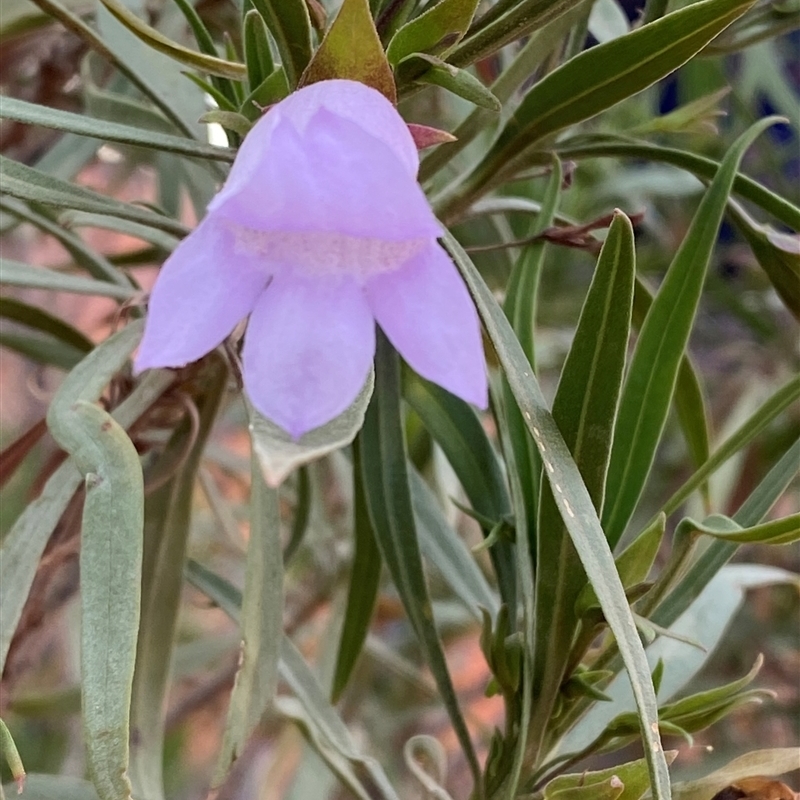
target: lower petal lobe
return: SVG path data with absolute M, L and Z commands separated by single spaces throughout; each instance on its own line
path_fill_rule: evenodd
M 489 400 L 485 362 L 477 313 L 467 290 L 453 263 L 440 245 L 435 242 L 394 272 L 377 275 L 365 285 L 370 307 L 378 323 L 392 343 L 411 367 L 423 377 L 436 383 L 466 401 L 485 409 Z
M 158 367 L 178 367 L 198 359 L 219 345 L 231 332 L 237 323 L 251 311 L 270 278 L 267 267 L 256 258 L 237 248 L 234 234 L 227 224 L 210 215 L 188 236 L 183 240 L 164 264 L 151 294 L 144 336 L 135 364 L 136 371 Z
M 353 279 L 312 279 L 279 273 L 255 305 L 246 334 L 244 349 L 244 378 L 245 388 L 254 406 L 295 438 L 335 418 L 353 402 L 366 381 L 375 351 L 375 324 L 363 291 Z

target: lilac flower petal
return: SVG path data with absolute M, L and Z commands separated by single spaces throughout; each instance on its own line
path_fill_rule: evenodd
M 344 411 L 355 399 L 366 381 L 375 352 L 375 330 L 374 321 L 363 292 L 353 280 L 310 280 L 278 274 L 253 309 L 246 336 L 243 356 L 245 388 L 256 409 L 279 425 L 295 438 L 329 421 Z
M 391 103 L 379 91 L 358 82 L 346 80 L 330 80 L 312 84 L 295 92 L 264 114 L 245 139 L 238 153 L 227 182 L 220 193 L 212 202 L 211 208 L 219 207 L 229 196 L 233 196 L 250 183 L 252 175 L 272 149 L 272 136 L 280 122 L 289 122 L 298 133 L 303 134 L 316 113 L 323 108 L 334 115 L 357 124 L 365 133 L 385 144 L 402 164 L 409 176 L 415 179 L 419 165 L 418 151 L 408 128 Z
M 265 267 L 253 258 L 237 252 L 234 235 L 225 223 L 207 216 L 194 231 L 182 241 L 164 264 L 151 294 L 144 336 L 134 365 L 137 372 L 150 368 L 182 366 L 201 357 L 219 345 L 231 332 L 237 323 L 250 312 L 269 279 L 269 274 Z
M 370 306 L 379 324 L 392 343 L 416 372 L 476 406 L 485 408 L 489 400 L 484 356 L 477 313 L 468 292 L 453 263 L 440 245 L 435 242 L 397 271 L 376 276 L 367 283 L 366 290 Z
M 258 159 L 250 158 L 247 179 L 237 178 L 231 189 L 227 185 L 212 204 L 213 211 L 236 223 L 261 232 L 333 232 L 347 236 L 390 241 L 403 241 L 435 237 L 442 232 L 418 183 L 388 146 L 365 131 L 363 126 L 321 107 L 300 134 L 290 122 L 281 121 L 275 126 L 268 146 Z

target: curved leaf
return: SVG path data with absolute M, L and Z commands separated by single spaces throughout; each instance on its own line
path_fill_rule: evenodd
M 188 49 L 169 39 L 155 29 L 145 23 L 119 0 L 100 0 L 110 13 L 131 32 L 153 49 L 166 55 L 187 66 L 209 74 L 239 80 L 246 76 L 246 68 L 244 64 L 236 63 Z

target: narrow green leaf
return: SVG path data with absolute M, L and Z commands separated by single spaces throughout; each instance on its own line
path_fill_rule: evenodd
M 674 402 L 680 425 L 687 443 L 688 449 L 695 467 L 700 467 L 708 460 L 710 452 L 709 429 L 704 395 L 699 375 L 687 350 L 683 355 L 679 368 L 675 389 Z M 654 300 L 650 290 L 638 275 L 635 283 L 632 321 L 640 331 Z M 701 490 L 707 503 L 709 499 L 707 484 L 702 484 Z
M 400 28 L 391 39 L 386 51 L 387 58 L 393 67 L 406 57 L 414 53 L 427 53 L 443 57 L 461 40 L 469 27 L 478 5 L 479 0 L 442 0 Z
M 10 196 L 23 200 L 53 206 L 113 215 L 172 233 L 183 237 L 188 231 L 182 224 L 166 216 L 126 203 L 114 199 L 54 177 L 0 155 L 0 171 L 3 177 L 3 191 Z
M 155 228 L 121 219 L 117 217 L 87 212 L 66 210 L 59 215 L 59 222 L 67 228 L 96 228 L 114 231 L 136 238 L 153 245 L 165 253 L 170 253 L 176 248 L 180 239 Z M 129 283 L 123 275 L 122 279 Z
M 259 84 L 255 88 L 242 103 L 241 112 L 249 119 L 255 121 L 263 114 L 265 108 L 285 98 L 289 93 L 289 87 L 285 73 L 282 67 L 278 67 Z
M 714 452 L 711 456 L 669 499 L 663 506 L 664 513 L 669 515 L 678 509 L 683 502 L 712 474 L 729 459 L 757 437 L 776 417 L 800 398 L 800 377 L 795 377 L 778 390 L 725 440 Z
M 501 103 L 480 80 L 466 70 L 455 67 L 435 56 L 418 53 L 406 57 L 398 64 L 397 71 L 398 83 L 402 85 L 411 82 L 436 85 L 480 107 L 497 112 L 501 110 Z
M 614 778 L 616 778 L 617 797 L 621 800 L 638 800 L 649 787 L 648 767 L 645 759 L 641 759 L 598 771 L 586 771 L 579 773 L 562 775 L 553 779 L 544 788 L 544 800 L 566 800 L 570 798 L 591 800 L 591 798 L 605 796 L 600 794 L 604 785 L 612 788 Z M 670 751 L 667 755 L 671 764 L 678 752 Z M 567 794 L 571 790 L 576 790 L 576 794 Z M 599 791 L 596 796 L 592 791 Z
M 717 119 L 725 115 L 725 111 L 720 107 L 721 102 L 731 93 L 731 87 L 726 85 L 722 88 L 684 104 L 667 113 L 652 118 L 634 128 L 633 133 L 639 136 L 656 133 L 719 134 Z
M 346 784 L 364 800 L 376 797 L 380 800 L 400 800 L 389 782 L 381 765 L 374 759 L 359 753 L 346 726 L 326 698 L 314 675 L 297 649 L 288 637 L 284 636 L 281 649 L 280 673 L 298 699 L 305 713 L 300 717 L 296 714 L 291 714 L 295 720 L 306 726 L 317 751 L 330 767 L 343 780 L 350 779 Z M 358 775 L 366 775 L 371 792 L 366 791 Z M 340 765 L 345 766 L 347 771 L 336 769 Z M 280 708 L 286 709 L 285 702 Z
M 188 559 L 186 563 L 184 573 L 188 582 L 205 594 L 233 621 L 238 624 L 240 623 L 242 598 L 242 592 L 221 576 L 192 559 Z
M 66 131 L 107 141 L 139 146 L 196 158 L 232 162 L 235 154 L 231 149 L 201 143 L 193 139 L 161 133 L 40 105 L 9 97 L 4 97 L 0 109 L 0 118 L 14 120 L 18 122 Z
M 252 5 L 261 15 L 275 40 L 281 59 L 281 64 L 286 74 L 290 87 L 295 88 L 300 81 L 301 76 L 312 58 L 311 22 L 305 0 L 252 0 Z
M 5 331 L 0 331 L 0 346 L 17 353 L 25 358 L 42 365 L 51 366 L 68 371 L 76 365 L 86 353 L 54 337 L 39 335 L 32 333 L 21 333 Z
M 782 233 L 766 225 L 759 225 L 736 201 L 731 201 L 728 207 L 737 226 L 748 242 L 759 264 L 769 279 L 773 287 L 794 317 L 800 321 L 800 236 Z
M 526 563 L 535 564 L 540 486 L 541 461 L 534 443 L 507 379 L 503 376 L 502 387 L 505 426 L 508 430 L 506 456 L 508 461 L 508 450 L 513 451 L 514 471 L 518 479 L 521 496 L 516 502 L 522 502 L 525 507 L 524 522 L 517 513 L 518 549 L 524 546 L 528 553 Z M 535 327 L 538 308 L 538 289 L 547 249 L 546 242 L 537 242 L 524 249 L 516 261 L 507 286 L 503 309 L 516 335 L 533 373 L 535 374 Z M 528 235 L 536 235 L 552 224 L 560 202 L 563 174 L 561 162 L 553 158 L 551 172 L 541 204 L 541 213 L 529 224 Z M 526 637 L 527 657 L 532 661 L 533 657 L 535 617 L 532 613 L 526 623 L 530 626 L 530 636 Z M 525 678 L 530 681 L 529 691 L 533 692 L 532 673 Z M 531 587 L 535 577 L 530 574 Z M 533 607 L 534 598 L 529 601 Z
M 506 175 L 511 173 L 514 164 L 506 166 L 505 162 L 518 156 L 521 148 L 528 149 L 547 136 L 591 117 L 648 87 L 681 66 L 752 5 L 754 0 L 702 0 L 623 36 L 585 51 L 539 81 L 528 93 L 491 148 L 484 161 L 485 168 L 489 173 L 502 164 Z
M 199 122 L 206 124 L 216 123 L 220 125 L 228 131 L 242 138 L 248 134 L 252 127 L 251 121 L 245 116 L 237 111 L 229 111 L 218 109 L 213 109 L 200 115 Z
M 553 417 L 580 472 L 585 486 L 598 513 L 602 510 L 606 478 L 628 345 L 636 264 L 632 224 L 624 214 L 617 212 L 609 229 L 562 373 L 552 409 Z M 575 605 L 586 579 L 578 553 L 570 538 L 553 495 L 563 490 L 560 484 L 542 484 L 539 510 L 536 591 L 536 612 L 535 641 L 543 645 L 534 647 L 534 682 L 533 737 L 543 737 L 565 674 L 578 620 Z
M 378 90 L 395 105 L 397 99 L 394 78 L 379 38 L 366 0 L 344 0 L 336 17 L 301 78 L 300 85 L 306 85 L 319 81 L 334 78 L 343 78 L 361 82 Z
M 66 248 L 77 264 L 83 267 L 95 278 L 99 280 L 104 280 L 126 287 L 130 285 L 129 279 L 106 258 L 84 243 L 79 237 L 53 221 L 50 217 L 31 209 L 25 204 L 11 198 L 0 198 L 0 209 L 20 219 L 30 223 L 45 232 L 53 236 Z
M 210 96 L 221 110 L 236 112 L 238 103 L 233 102 L 210 82 L 193 73 L 185 70 L 182 74 L 205 93 Z
M 289 563 L 299 548 L 308 529 L 311 513 L 311 508 L 313 499 L 308 467 L 301 467 L 297 473 L 297 486 L 296 490 L 297 496 L 292 524 L 290 537 L 283 552 L 283 560 L 285 565 Z
M 43 310 L 11 297 L 0 297 L 0 317 L 20 323 L 30 328 L 48 334 L 54 338 L 72 347 L 77 352 L 85 354 L 94 348 L 92 342 L 83 334 L 71 325 Z
M 607 482 L 607 504 L 602 517 L 607 537 L 612 547 L 617 543 L 634 511 L 648 476 L 667 417 L 680 366 L 698 306 L 707 267 L 739 163 L 747 148 L 757 136 L 774 123 L 775 119 L 766 119 L 757 124 L 739 138 L 729 151 L 695 214 L 694 220 L 671 265 L 642 327 L 623 391 Z
M 656 703 L 648 664 L 612 556 L 588 491 L 546 404 L 526 357 L 497 301 L 466 254 L 452 235 L 446 234 L 445 242 L 468 287 L 509 381 L 513 393 L 546 467 L 545 474 L 552 486 L 558 484 L 563 491 L 554 493 L 558 507 L 587 573 L 596 591 L 606 618 L 616 638 L 634 690 L 655 799 L 666 800 L 670 797 L 668 771 L 658 732 Z
M 199 14 L 190 0 L 176 0 L 177 5 L 191 28 L 200 51 L 207 56 L 217 57 L 218 53 L 212 36 Z M 236 90 L 239 84 L 228 79 L 212 76 L 211 80 L 215 88 L 219 91 L 232 103 L 236 101 Z
M 232 693 L 217 771 L 217 782 L 222 780 L 230 767 L 241 755 L 249 737 L 272 702 L 277 687 L 280 644 L 283 627 L 283 570 L 280 535 L 280 519 L 277 490 L 265 486 L 261 469 L 254 454 L 251 460 L 251 521 L 241 615 L 242 641 L 240 664 Z
M 433 675 L 480 794 L 481 772 L 468 730 L 463 719 L 435 625 L 421 558 L 412 506 L 400 412 L 400 381 L 398 355 L 381 333 L 376 361 L 376 388 L 360 435 L 362 451 L 362 472 L 368 509 L 378 544 Z
M 493 614 L 497 613 L 499 604 L 477 564 L 474 557 L 456 531 L 449 525 L 435 496 L 418 472 L 411 467 L 409 475 L 413 508 L 419 534 L 420 548 L 424 557 L 439 573 L 468 610 L 480 621 L 482 608 Z
M 615 559 L 615 563 L 622 582 L 626 590 L 645 581 L 655 561 L 665 532 L 666 518 L 663 512 L 637 536 Z M 576 601 L 576 616 L 581 617 L 590 609 L 599 606 L 592 584 L 587 584 L 581 592 Z
M 32 584 L 39 561 L 52 532 L 81 482 L 81 476 L 73 463 L 69 461 L 59 467 L 48 480 L 39 496 L 29 504 L 3 539 L 0 549 L 0 605 L 4 609 L 0 619 L 0 671 L 4 666 L 10 644 Z M 151 371 L 113 413 L 114 417 L 125 429 L 140 417 L 174 380 L 172 374 L 165 371 Z M 74 371 L 85 381 L 89 381 L 109 354 L 105 343 L 94 350 Z M 116 362 L 121 366 L 135 346 L 139 336 L 134 326 L 129 326 L 117 336 L 123 336 L 124 346 L 121 352 L 115 351 L 120 342 L 115 336 L 108 346 L 113 349 Z M 105 387 L 92 383 L 98 397 Z
M 298 723 L 313 742 L 316 751 L 341 780 L 362 800 L 371 800 L 354 771 L 367 775 L 380 800 L 399 800 L 379 763 L 373 759 L 360 754 L 354 744 L 346 726 L 328 701 L 314 674 L 290 639 L 284 635 L 281 642 L 279 672 L 297 698 L 298 704 L 287 702 L 291 698 L 276 698 L 275 705 L 278 712 Z M 239 622 L 242 594 L 226 580 L 192 561 L 187 564 L 187 578 L 201 591 L 205 593 L 236 622 Z
M 759 4 L 709 46 L 707 56 L 721 56 L 739 52 L 767 39 L 774 39 L 783 34 L 788 34 L 800 28 L 800 8 L 790 2 L 782 3 L 775 2 L 767 4 Z M 753 54 L 752 49 L 748 55 Z
M 601 44 L 629 33 L 630 25 L 627 15 L 617 0 L 598 0 L 592 6 L 591 12 L 587 22 L 589 32 Z
M 275 69 L 270 46 L 268 30 L 262 16 L 252 7 L 245 15 L 243 26 L 243 43 L 248 76 L 248 84 L 251 91 L 262 83 Z
M 706 534 L 720 540 L 737 544 L 754 543 L 771 544 L 775 545 L 792 543 L 800 539 L 800 514 L 795 514 L 750 527 L 743 528 L 727 518 L 716 515 L 707 518 L 701 523 L 691 520 L 687 520 L 692 529 L 697 532 Z
M 208 74 L 239 80 L 246 76 L 246 69 L 244 65 L 188 49 L 173 41 L 145 23 L 119 0 L 100 0 L 110 13 L 132 33 L 153 49 L 166 55 L 180 63 Z
M 652 620 L 664 626 L 671 626 L 678 617 L 688 609 L 703 589 L 736 552 L 739 544 L 718 540 L 713 542 L 691 565 L 682 577 L 678 584 L 651 615 Z M 800 456 L 800 440 L 797 440 L 783 455 L 733 517 L 735 523 L 744 527 L 751 527 L 757 525 L 795 477 Z
M 522 84 L 530 78 L 549 55 L 560 46 L 579 16 L 585 4 L 585 0 L 566 13 L 533 32 L 512 61 L 497 77 L 489 88 L 502 104 L 508 103 Z M 438 148 L 424 157 L 420 165 L 419 180 L 424 184 L 472 142 L 479 135 L 485 131 L 487 125 L 500 122 L 498 117 L 488 110 L 478 107 L 453 131 L 456 141 L 447 148 Z
M 189 449 L 175 478 L 147 498 L 145 521 L 142 624 L 139 632 L 131 707 L 131 728 L 132 734 L 130 772 L 135 797 L 146 797 L 158 800 L 164 796 L 163 779 L 164 709 L 169 683 L 176 627 L 180 603 L 187 542 L 190 530 L 196 477 L 201 457 L 224 395 L 228 368 L 221 356 L 204 358 L 202 370 L 195 378 L 196 386 L 202 387 L 202 394 L 187 398 L 186 402 L 197 409 L 188 411 L 171 436 L 162 458 L 169 461 L 173 452 L 185 453 L 188 444 Z
M 473 34 L 468 34 L 450 54 L 448 60 L 459 67 L 467 66 L 499 50 L 507 44 L 545 26 L 581 4 L 583 0 L 520 0 L 522 1 L 503 5 L 510 10 L 494 19 L 488 26 L 479 24 L 492 13 L 492 9 L 478 21 L 478 30 Z M 502 8 L 503 4 L 498 2 L 497 6 Z
M 704 180 L 711 181 L 721 166 L 713 160 L 686 150 L 661 146 L 639 141 L 602 137 L 589 139 L 584 138 L 567 140 L 558 146 L 557 151 L 562 158 L 580 160 L 586 158 L 609 157 L 631 158 L 670 164 L 689 172 Z M 770 190 L 742 173 L 737 173 L 732 191 L 760 207 L 794 230 L 800 230 L 800 208 L 784 197 Z
M 331 692 L 332 702 L 337 702 L 348 683 L 356 663 L 365 643 L 377 598 L 381 575 L 381 556 L 369 516 L 364 489 L 359 442 L 357 440 L 353 447 L 354 513 L 354 552 L 346 607 Z
M 328 423 L 305 434 L 296 441 L 280 427 L 253 409 L 250 410 L 250 432 L 253 446 L 263 471 L 267 484 L 272 487 L 280 485 L 293 470 L 320 458 L 351 443 L 362 426 L 374 385 L 374 373 L 371 371 L 364 386 L 351 406 Z
M 511 508 L 505 481 L 497 455 L 477 415 L 468 404 L 441 388 L 406 370 L 404 374 L 403 392 L 406 400 L 422 419 L 423 423 L 441 448 L 455 472 L 474 510 L 494 524 L 510 517 Z M 514 561 L 513 544 L 499 540 L 489 550 L 503 600 L 511 609 L 516 607 L 516 569 Z M 483 533 L 486 537 L 492 528 L 483 525 Z
M 17 792 L 22 793 L 25 781 L 26 773 L 18 749 L 10 732 L 4 721 L 0 718 L 0 754 L 2 754 L 17 786 Z
M 0 258 L 0 284 L 30 288 L 36 288 L 73 293 L 110 297 L 119 300 L 129 300 L 137 293 L 133 287 L 126 288 L 119 285 L 64 273 L 49 269 Z

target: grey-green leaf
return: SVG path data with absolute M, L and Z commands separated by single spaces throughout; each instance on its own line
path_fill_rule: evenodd
M 0 168 L 3 178 L 3 191 L 13 197 L 23 200 L 52 206 L 113 215 L 182 236 L 187 233 L 187 228 L 172 218 L 126 203 L 119 201 L 52 176 L 0 155 Z
M 134 288 L 74 275 L 5 259 L 0 259 L 0 284 L 20 287 L 46 289 L 54 291 L 110 297 L 119 300 L 130 300 L 135 294 Z
M 86 481 L 80 557 L 81 585 L 81 660 L 83 703 L 83 721 L 89 771 L 101 800 L 124 800 L 132 795 L 127 773 L 130 702 L 140 610 L 143 514 L 143 479 L 138 453 L 120 424 L 93 402 L 127 358 L 141 335 L 141 325 L 131 325 L 91 353 L 65 379 L 52 401 L 47 417 L 48 427 L 58 443 L 68 452 Z
M 277 685 L 283 613 L 283 570 L 280 533 L 280 520 L 277 490 L 265 486 L 261 469 L 254 454 L 251 460 L 251 522 L 241 614 L 242 636 L 241 658 L 231 698 L 220 757 L 217 778 L 222 779 L 230 766 L 242 753 L 244 746 L 273 699 Z

